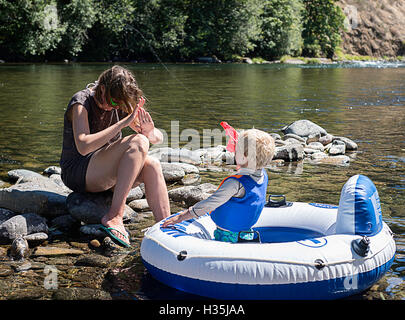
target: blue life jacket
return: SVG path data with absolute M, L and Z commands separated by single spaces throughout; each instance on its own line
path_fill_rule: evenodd
M 245 190 L 245 195 L 241 198 L 233 197 L 225 203 L 211 212 L 211 217 L 217 226 L 230 231 L 237 232 L 244 230 L 249 230 L 257 221 L 262 211 L 266 201 L 266 191 L 268 183 L 268 177 L 265 169 L 263 169 L 264 180 L 260 184 L 247 175 L 235 175 L 225 178 L 221 183 L 219 187 L 228 179 L 236 179 L 242 184 Z

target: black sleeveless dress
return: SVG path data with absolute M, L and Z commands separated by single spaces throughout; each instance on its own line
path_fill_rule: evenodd
M 67 114 L 75 104 L 80 104 L 85 107 L 88 113 L 88 118 L 90 133 L 95 133 L 103 130 L 114 124 L 127 115 L 121 111 L 117 110 L 106 111 L 99 108 L 94 99 L 94 91 L 90 89 L 85 89 L 74 94 L 67 107 L 64 117 L 63 144 L 60 162 L 60 166 L 62 171 L 61 177 L 65 185 L 75 192 L 85 192 L 86 173 L 89 162 L 92 156 L 97 150 L 85 155 L 81 155 L 78 151 L 75 144 L 73 133 L 72 123 L 68 118 Z M 121 131 L 103 147 L 116 141 L 122 137 Z

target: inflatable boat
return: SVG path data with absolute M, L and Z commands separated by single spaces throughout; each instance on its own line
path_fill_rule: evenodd
M 382 221 L 381 209 L 377 190 L 371 180 L 360 174 L 349 179 L 342 190 L 339 206 L 315 203 L 289 202 L 283 197 L 270 197 L 253 229 L 255 236 L 253 241 L 230 243 L 215 241 L 213 234 L 216 226 L 208 214 L 196 219 L 187 220 L 168 228 L 161 228 L 162 220 L 147 230 L 141 245 L 141 254 L 144 265 L 153 277 L 167 285 L 186 292 L 206 297 L 220 299 L 253 299 L 257 300 L 270 299 L 338 299 L 364 291 L 378 281 L 391 266 L 396 250 L 392 232 L 386 223 Z

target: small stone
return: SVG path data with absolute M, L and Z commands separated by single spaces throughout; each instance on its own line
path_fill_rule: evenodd
M 338 165 L 345 166 L 349 164 L 350 164 L 350 159 L 348 156 L 344 155 L 340 155 L 336 156 L 328 156 L 324 158 L 320 159 L 319 158 L 319 163 L 326 164 Z
M 324 147 L 322 143 L 318 142 L 312 142 L 308 144 L 308 148 L 309 148 L 321 151 L 322 152 L 324 151 Z
M 56 166 L 51 166 L 47 168 L 46 168 L 43 173 L 49 176 L 53 174 L 56 174 L 60 175 L 61 173 L 61 168 Z
M 329 134 L 326 134 L 326 135 L 319 138 L 318 142 L 322 143 L 325 146 L 332 142 L 333 138 L 333 135 Z
M 348 138 L 344 137 L 334 137 L 333 139 L 333 143 L 335 141 L 341 141 L 345 143 L 346 150 L 349 151 L 357 150 L 358 148 L 358 146 L 355 142 Z
M 131 201 L 128 205 L 131 209 L 138 211 L 145 211 L 150 210 L 149 205 L 146 199 L 138 199 L 140 200 L 135 200 Z
M 95 248 L 99 248 L 101 246 L 100 242 L 96 239 L 94 239 L 90 241 L 90 245 Z
M 128 203 L 134 200 L 140 199 L 144 196 L 144 192 L 142 191 L 141 187 L 137 186 L 137 187 L 131 189 L 127 197 L 126 202 Z
M 345 144 L 343 141 L 338 140 L 334 140 L 332 143 L 331 147 L 329 148 L 328 153 L 331 155 L 341 155 L 345 154 L 346 149 Z
M 274 159 L 281 159 L 287 161 L 295 161 L 302 160 L 304 156 L 304 147 L 300 144 L 288 144 L 288 145 L 281 147 L 276 147 L 275 150 L 275 154 L 273 158 Z

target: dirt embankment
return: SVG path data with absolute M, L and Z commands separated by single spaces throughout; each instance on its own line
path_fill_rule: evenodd
M 405 56 L 405 0 L 340 0 L 336 2 L 343 10 L 347 18 L 345 24 L 347 29 L 342 35 L 342 48 L 344 53 L 355 55 L 365 55 L 375 57 L 390 57 Z

